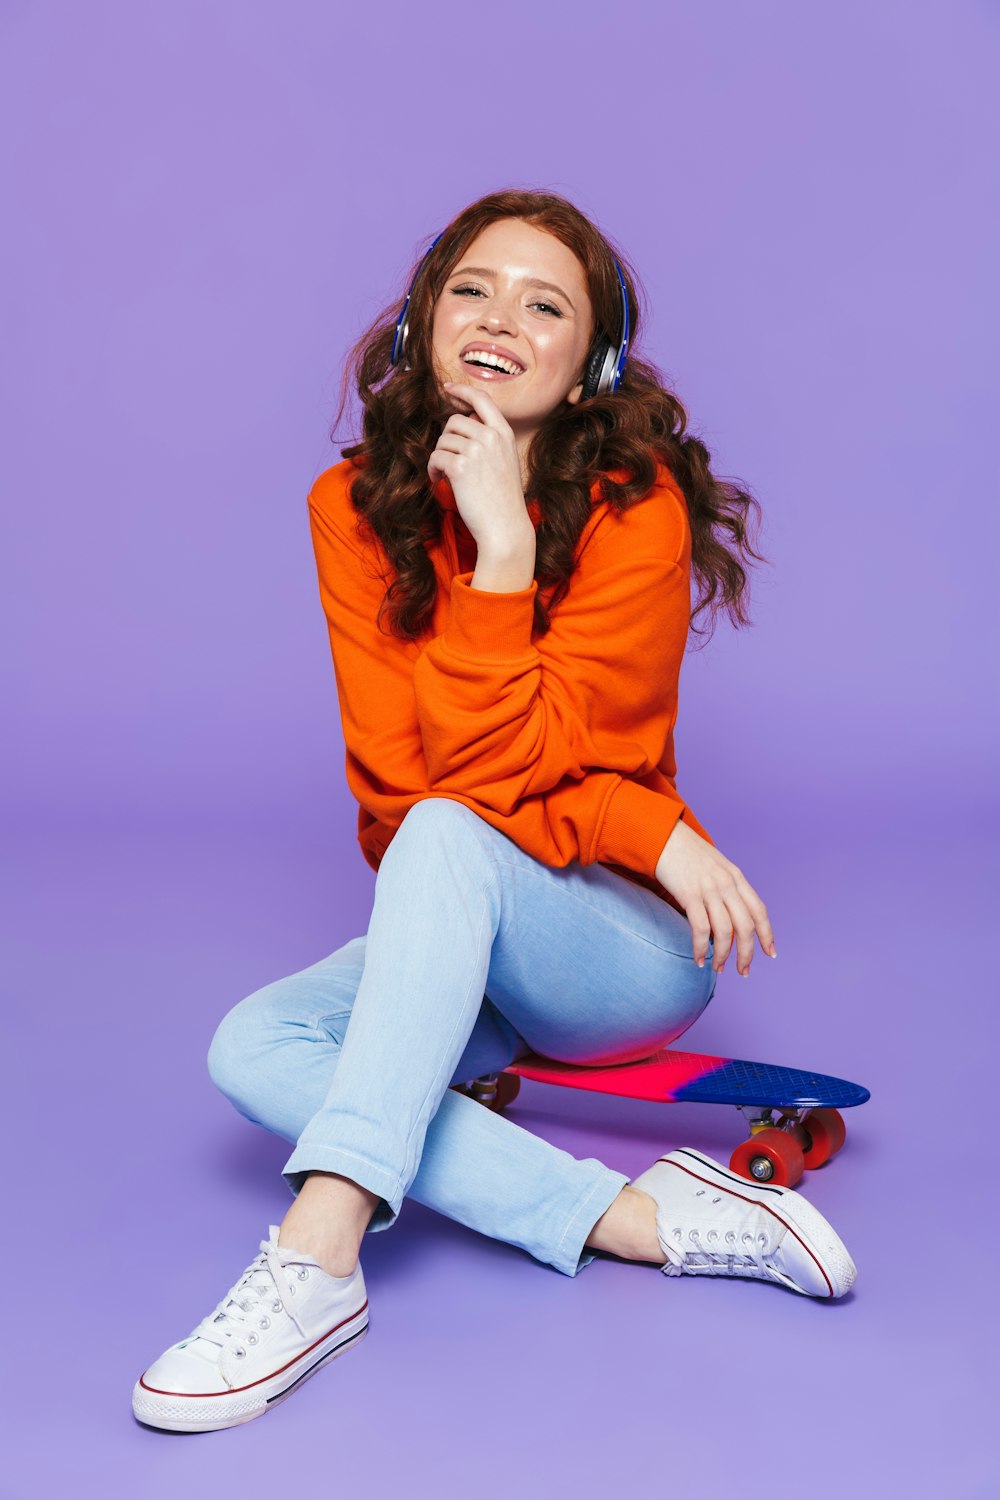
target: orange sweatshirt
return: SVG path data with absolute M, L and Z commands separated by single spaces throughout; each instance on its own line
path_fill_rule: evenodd
M 444 513 L 441 540 L 428 548 L 439 584 L 432 625 L 417 641 L 405 642 L 376 628 L 377 610 L 394 572 L 375 539 L 362 543 L 348 492 L 358 462 L 346 458 L 318 476 L 307 498 L 320 595 L 329 630 L 346 752 L 346 782 L 359 805 L 358 838 L 364 857 L 375 870 L 409 807 L 429 795 L 445 795 L 464 804 L 541 862 L 552 867 L 599 862 L 677 906 L 654 877 L 656 862 L 678 818 L 713 842 L 676 790 L 673 733 L 678 703 L 678 682 L 690 617 L 690 531 L 684 498 L 668 468 L 661 465 L 652 491 L 620 517 L 591 487 L 592 510 L 577 544 L 578 565 L 546 635 L 531 639 L 537 580 L 518 591 L 492 592 L 471 587 L 478 552 L 446 478 L 435 483 L 434 496 Z M 541 512 L 534 498 L 526 506 L 537 530 Z

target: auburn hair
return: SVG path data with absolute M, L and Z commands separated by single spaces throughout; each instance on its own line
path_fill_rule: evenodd
M 562 404 L 541 423 L 526 454 L 526 498 L 540 498 L 536 542 L 534 631 L 542 635 L 550 629 L 549 609 L 565 595 L 575 566 L 574 549 L 592 508 L 591 487 L 599 479 L 599 495 L 621 513 L 650 493 L 658 463 L 665 463 L 685 496 L 691 534 L 691 571 L 700 592 L 690 625 L 697 636 L 696 616 L 708 608 L 711 626 L 722 609 L 736 626 L 749 624 L 747 562 L 766 559 L 750 545 L 748 511 L 759 525 L 760 505 L 750 493 L 711 474 L 708 448 L 687 430 L 687 412 L 654 365 L 635 353 L 643 321 L 636 287 L 642 285 L 623 255 L 566 197 L 538 190 L 505 189 L 481 197 L 453 218 L 422 265 L 410 300 L 405 360 L 394 368 L 390 358 L 402 296 L 380 312 L 353 346 L 344 365 L 335 434 L 352 377 L 363 408 L 362 439 L 340 449 L 360 465 L 349 492 L 360 530 L 370 526 L 395 572 L 379 610 L 396 637 L 413 641 L 430 626 L 438 583 L 426 547 L 440 537 L 444 517 L 426 470 L 430 455 L 452 410 L 433 370 L 431 329 L 434 306 L 453 267 L 477 234 L 499 218 L 519 219 L 552 234 L 574 252 L 584 271 L 595 320 L 591 351 L 603 331 L 616 348 L 621 328 L 621 291 L 613 257 L 617 254 L 627 290 L 631 328 L 629 358 L 616 393 Z M 607 477 L 607 470 L 626 470 L 627 480 L 620 484 Z

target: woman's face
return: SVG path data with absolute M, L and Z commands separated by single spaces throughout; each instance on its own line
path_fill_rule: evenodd
M 565 401 L 574 404 L 581 398 L 584 363 L 592 341 L 593 313 L 583 266 L 568 247 L 548 232 L 515 218 L 492 221 L 468 246 L 447 279 L 435 305 L 432 326 L 432 350 L 436 378 L 480 386 L 487 391 L 514 430 L 522 457 L 541 422 Z M 520 365 L 515 376 L 465 362 L 470 346 L 491 347 Z

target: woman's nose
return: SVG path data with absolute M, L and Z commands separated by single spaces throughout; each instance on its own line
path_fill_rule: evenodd
M 498 330 L 502 329 L 506 331 L 516 330 L 517 324 L 516 314 L 512 305 L 494 300 L 489 309 L 484 311 L 482 320 L 483 326 Z

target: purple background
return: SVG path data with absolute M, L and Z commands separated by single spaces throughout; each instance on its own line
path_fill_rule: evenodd
M 5 1406 L 12 1427 L 2 1494 L 270 1495 L 304 1484 L 381 1496 L 471 1488 L 538 1496 L 605 1493 L 874 1495 L 891 1483 L 916 1497 L 996 1495 L 992 1350 L 995 1114 L 988 1104 L 995 1040 L 996 736 L 989 689 L 996 563 L 995 354 L 997 9 L 989 4 L 651 4 L 359 5 L 8 3 L 0 19 L 4 173 L 4 615 L 15 658 L 4 668 L 9 1155 Z M 409 263 L 460 207 L 505 184 L 563 191 L 622 245 L 641 273 L 652 309 L 644 346 L 674 384 L 719 473 L 750 485 L 766 511 L 750 631 L 719 630 L 684 666 L 678 743 L 680 791 L 769 903 L 780 959 L 757 958 L 747 984 L 729 967 L 687 1046 L 838 1072 L 871 1088 L 841 1157 L 802 1188 L 840 1230 L 860 1266 L 856 1292 L 834 1306 L 741 1282 L 667 1277 L 603 1259 L 572 1280 L 409 1202 L 395 1231 L 365 1241 L 373 1335 L 261 1423 L 179 1442 L 134 1424 L 128 1401 L 135 1376 L 215 1304 L 292 1201 L 279 1175 L 288 1145 L 240 1118 L 209 1081 L 204 1056 L 220 1016 L 253 988 L 310 964 L 368 926 L 374 879 L 358 850 L 304 500 L 313 478 L 341 456 L 328 437 L 344 351 L 376 309 L 402 296 Z M 635 1175 L 661 1151 L 687 1142 L 726 1160 L 741 1131 L 734 1110 L 652 1106 L 526 1084 L 511 1116 L 555 1142 Z

